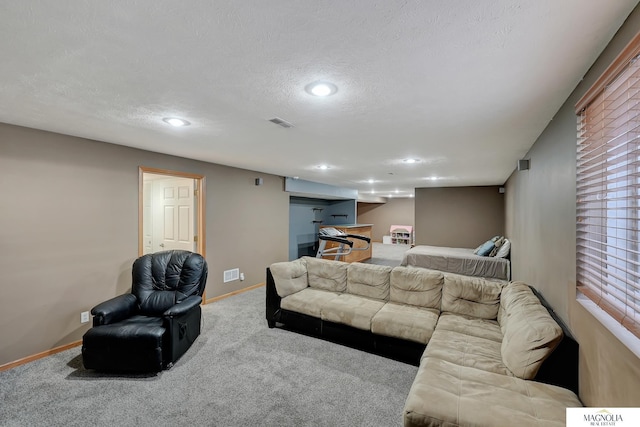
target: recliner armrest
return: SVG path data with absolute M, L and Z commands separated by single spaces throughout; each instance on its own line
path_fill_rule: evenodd
M 201 304 L 202 298 L 196 295 L 193 295 L 188 297 L 180 303 L 174 305 L 164 312 L 163 315 L 165 317 L 174 317 L 182 315 L 188 312 L 195 307 Z
M 101 303 L 96 306 L 90 311 L 93 316 L 93 326 L 99 326 L 114 323 L 124 319 L 136 313 L 137 309 L 137 298 L 131 293 L 117 296 L 111 299 Z

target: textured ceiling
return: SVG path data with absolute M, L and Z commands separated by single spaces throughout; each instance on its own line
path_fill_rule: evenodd
M 580 0 L 300 1 L 172 1 L 6 0 L 0 4 L 0 121 L 284 176 L 290 176 L 384 195 L 406 196 L 419 186 L 502 185 L 516 166 L 639 0 Z M 328 98 L 311 97 L 303 88 L 315 80 L 333 81 L 339 92 Z M 193 123 L 187 128 L 171 128 L 161 119 L 176 115 Z M 268 121 L 277 116 L 296 126 L 287 130 Z M 401 162 L 409 157 L 421 160 L 412 166 Z M 324 172 L 315 167 L 323 162 L 332 167 Z

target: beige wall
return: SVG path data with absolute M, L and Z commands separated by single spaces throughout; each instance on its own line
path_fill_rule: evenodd
M 419 188 L 415 189 L 415 244 L 454 247 L 475 248 L 495 235 L 504 235 L 504 195 L 499 193 L 499 186 L 485 186 L 481 187 L 461 187 Z
M 378 242 L 382 242 L 384 235 L 390 235 L 390 225 L 407 225 L 414 226 L 414 222 L 415 206 L 413 198 L 391 198 L 385 203 L 358 203 L 357 209 L 358 223 L 363 224 L 373 224 L 372 231 L 372 239 Z
M 557 312 L 568 323 L 580 346 L 580 397 L 587 406 L 640 406 L 640 360 L 619 341 L 576 301 L 575 281 L 576 221 L 575 203 L 576 197 L 575 175 L 576 127 L 575 104 L 640 28 L 640 9 L 636 8 L 627 21 L 550 123 L 527 155 L 531 160 L 531 170 L 513 173 L 506 185 L 506 233 L 512 240 L 512 272 L 514 280 L 523 280 L 539 289 Z
M 270 263 L 287 259 L 288 214 L 289 196 L 283 190 L 282 178 L 274 176 L 15 126 L 0 124 L 0 258 L 2 298 L 0 305 L 0 365 L 81 339 L 89 324 L 79 324 L 80 313 L 107 299 L 127 291 L 130 287 L 131 264 L 137 256 L 138 234 L 138 166 L 145 166 L 206 175 L 206 253 L 210 272 L 206 291 L 209 298 L 263 282 L 266 268 Z M 247 280 L 222 284 L 223 269 L 239 268 Z M 256 177 L 264 178 L 263 186 L 254 186 Z

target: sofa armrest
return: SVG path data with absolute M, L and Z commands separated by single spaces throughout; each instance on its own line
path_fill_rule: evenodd
M 275 322 L 279 320 L 279 315 L 281 303 L 281 298 L 278 294 L 276 288 L 274 279 L 272 274 L 270 268 L 266 268 L 266 317 L 269 327 L 272 328 L 275 326 Z
M 563 330 L 563 337 L 559 344 L 549 357 L 543 363 L 534 380 L 570 389 L 575 393 L 579 395 L 579 346 L 568 327 L 560 317 L 556 313 L 540 292 L 537 291 L 534 287 L 530 286 L 530 288 L 552 317 Z
M 177 317 L 187 313 L 195 307 L 201 304 L 202 298 L 196 295 L 192 295 L 187 298 L 181 302 L 174 305 L 165 311 L 163 314 L 164 317 Z
M 117 296 L 109 300 L 103 302 L 94 307 L 91 311 L 93 318 L 93 326 L 99 326 L 114 323 L 129 317 L 137 312 L 137 298 L 131 293 Z

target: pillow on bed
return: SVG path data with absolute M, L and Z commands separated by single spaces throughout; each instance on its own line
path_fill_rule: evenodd
M 489 242 L 493 242 L 497 239 L 501 237 L 500 236 L 496 236 L 483 243 L 476 248 L 473 253 L 477 255 L 479 255 L 479 252 L 484 249 L 483 248 L 486 244 L 487 246 Z
M 476 253 L 477 255 L 482 256 L 488 256 L 495 247 L 494 241 L 490 240 L 489 240 L 479 247 Z
M 501 247 L 498 250 L 495 256 L 495 257 L 502 258 L 506 258 L 509 254 L 511 245 L 509 240 L 505 238 L 503 243 Z
M 494 242 L 494 246 L 495 246 L 489 254 L 488 256 L 492 257 L 496 256 L 499 250 L 504 243 L 506 239 L 502 236 L 498 236 L 500 237 L 496 240 L 492 239 Z
M 492 238 L 484 243 L 474 250 L 474 254 L 481 256 L 493 256 L 497 253 L 498 249 L 503 243 L 505 239 L 503 236 L 497 235 Z

